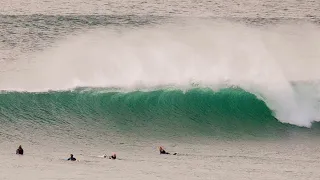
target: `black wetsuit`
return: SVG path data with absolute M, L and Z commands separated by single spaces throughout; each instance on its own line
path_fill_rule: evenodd
M 161 151 L 160 149 L 160 154 L 171 154 L 162 149 Z M 173 153 L 172 155 L 177 155 L 177 153 Z
M 76 158 L 72 157 L 68 158 L 68 162 L 70 159 L 72 161 L 76 161 Z
M 116 159 L 116 156 L 110 156 L 109 159 Z
M 160 154 L 171 154 L 162 149 L 161 151 L 160 149 Z
M 18 148 L 16 151 L 16 154 L 23 155 L 23 153 L 24 153 L 22 148 Z

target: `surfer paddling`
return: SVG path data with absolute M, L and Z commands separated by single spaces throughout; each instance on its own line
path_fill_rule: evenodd
M 170 154 L 168 151 L 167 153 L 161 145 L 159 148 L 160 155 L 161 154 Z M 176 155 L 178 153 L 173 153 L 173 155 Z
M 102 157 L 107 158 L 108 157 L 110 159 L 116 159 L 116 153 L 114 153 L 110 156 L 107 156 L 106 154 Z
M 16 151 L 16 154 L 21 155 L 23 155 L 24 151 L 21 145 L 20 145 Z

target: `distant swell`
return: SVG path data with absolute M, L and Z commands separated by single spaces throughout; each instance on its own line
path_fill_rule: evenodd
M 177 89 L 173 90 L 165 89 L 151 91 L 117 92 L 106 89 L 92 89 L 84 88 L 70 91 L 61 91 L 38 93 L 4 92 L 0 94 L 1 101 L 0 102 L 1 110 L 0 118 L 7 123 L 14 123 L 26 121 L 31 121 L 35 124 L 54 125 L 66 123 L 73 124 L 75 127 L 79 122 L 109 124 L 119 131 L 143 134 L 147 132 L 152 135 L 168 134 L 182 136 L 183 134 L 192 135 L 227 136 L 237 137 L 238 136 L 287 136 L 293 131 L 311 131 L 319 129 L 316 123 L 309 129 L 279 122 L 273 115 L 273 113 L 262 100 L 257 99 L 256 96 L 239 88 L 226 88 L 215 92 L 211 89 L 199 88 L 195 88 L 184 92 Z M 104 129 L 112 129 L 107 124 Z

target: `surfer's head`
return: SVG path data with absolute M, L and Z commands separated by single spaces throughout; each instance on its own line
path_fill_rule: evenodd
M 70 154 L 70 157 L 73 157 L 73 154 Z

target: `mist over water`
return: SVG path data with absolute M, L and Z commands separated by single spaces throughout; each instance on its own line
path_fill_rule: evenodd
M 171 22 L 161 26 L 153 25 L 134 28 L 117 27 L 97 28 L 70 36 L 56 42 L 52 47 L 40 52 L 35 53 L 31 59 L 21 59 L 13 64 L 7 63 L 6 69 L 2 69 L 0 77 L 2 90 L 19 91 L 34 91 L 65 90 L 77 87 L 94 87 L 117 88 L 121 91 L 146 90 L 169 88 L 188 89 L 195 85 L 199 87 L 207 87 L 217 90 L 224 87 L 237 86 L 254 94 L 265 102 L 280 121 L 302 126 L 310 127 L 312 121 L 316 120 L 318 115 L 317 103 L 318 91 L 317 81 L 320 73 L 315 68 L 319 66 L 320 48 L 319 43 L 320 38 L 319 27 L 309 23 L 261 26 L 251 26 L 238 23 L 225 21 L 193 20 L 179 22 Z M 308 82 L 309 88 L 301 88 L 303 82 Z

